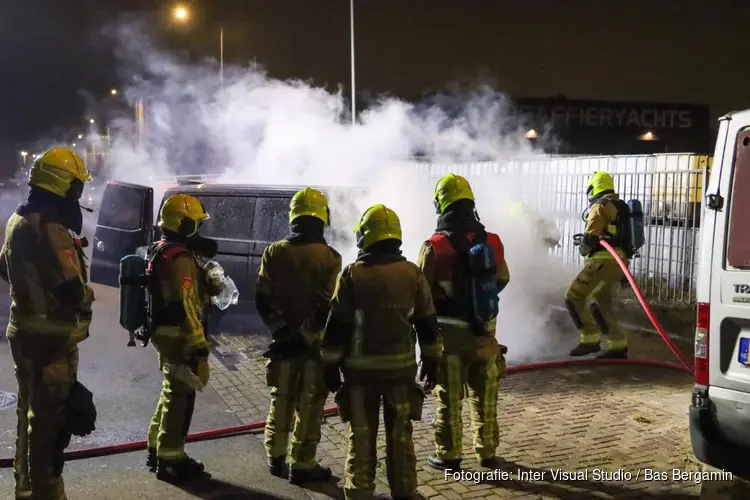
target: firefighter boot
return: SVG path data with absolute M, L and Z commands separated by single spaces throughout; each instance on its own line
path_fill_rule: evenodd
M 627 359 L 628 355 L 628 349 L 629 348 L 625 347 L 621 349 L 612 350 L 608 349 L 603 353 L 597 356 L 598 359 Z
M 155 473 L 157 469 L 157 464 L 158 462 L 156 449 L 149 447 L 147 450 L 146 466 L 149 470 L 151 472 Z
M 169 482 L 181 482 L 192 479 L 205 474 L 205 469 L 204 464 L 186 455 L 182 459 L 176 460 L 167 460 L 159 458 L 157 461 L 157 466 L 156 475 L 157 479 Z
M 285 479 L 289 478 L 289 469 L 288 465 L 286 461 L 286 456 L 280 456 L 282 457 L 270 458 L 268 459 L 269 473 L 274 476 Z
M 311 468 L 305 469 L 298 469 L 292 468 L 289 474 L 289 479 L 292 484 L 299 485 L 317 482 L 322 482 L 331 480 L 333 475 L 330 468 L 317 464 Z
M 569 354 L 570 356 L 575 357 L 585 356 L 591 354 L 596 353 L 600 351 L 600 343 L 595 343 L 589 344 L 579 343 L 576 347 L 571 350 Z
M 480 466 L 485 468 L 496 469 L 500 469 L 507 465 L 507 462 L 501 458 L 497 456 L 482 458 L 478 460 Z
M 461 469 L 461 459 L 443 459 L 435 455 L 429 456 L 427 461 L 429 466 L 435 469 L 444 471 L 445 470 L 450 470 L 457 471 Z

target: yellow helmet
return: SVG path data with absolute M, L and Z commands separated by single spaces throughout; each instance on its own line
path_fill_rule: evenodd
M 203 221 L 210 219 L 210 217 L 201 203 L 195 198 L 191 196 L 183 194 L 175 194 L 167 199 L 163 205 L 160 212 L 160 219 L 157 225 L 161 228 L 175 232 L 187 237 L 195 235 Z
M 399 218 L 393 210 L 381 204 L 376 204 L 365 211 L 355 229 L 355 233 L 357 238 L 357 246 L 363 250 L 378 242 L 389 239 L 402 240 L 402 232 Z
M 63 147 L 57 147 L 49 150 L 39 156 L 34 162 L 29 174 L 28 185 L 46 190 L 60 197 L 78 200 L 83 193 L 83 184 L 91 181 L 92 177 L 82 158 L 71 149 Z
M 588 184 L 586 193 L 590 201 L 596 198 L 604 192 L 614 192 L 614 182 L 612 177 L 604 171 L 598 171 L 593 173 L 588 183 Z
M 510 216 L 521 216 L 529 213 L 530 212 L 529 208 L 524 202 L 520 201 L 511 206 L 510 211 Z
M 330 226 L 330 211 L 328 205 L 328 201 L 324 194 L 317 190 L 307 187 L 295 193 L 290 203 L 289 222 L 291 225 L 295 219 L 301 216 L 311 216 L 320 219 L 326 226 Z
M 435 188 L 433 202 L 437 213 L 440 214 L 444 213 L 448 206 L 459 200 L 466 199 L 474 201 L 475 200 L 473 192 L 469 183 L 464 177 L 452 173 L 445 176 L 439 180 Z

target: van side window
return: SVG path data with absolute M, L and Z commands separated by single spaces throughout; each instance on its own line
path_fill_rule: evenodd
M 731 192 L 729 199 L 728 214 L 729 218 L 727 238 L 727 263 L 731 266 L 737 268 L 750 268 L 750 230 L 748 230 L 748 214 L 750 214 L 750 198 L 747 194 L 750 189 L 750 130 L 746 130 L 738 134 Z
M 247 196 L 197 196 L 212 218 L 205 222 L 201 229 L 201 234 L 206 237 L 222 239 L 251 240 L 252 228 L 252 222 L 254 218 L 255 206 L 255 199 Z
M 284 238 L 289 232 L 289 226 L 288 217 L 290 198 L 259 198 L 257 201 L 257 207 L 255 213 L 255 219 L 253 223 L 253 239 L 259 241 L 273 242 Z
M 133 231 L 141 229 L 143 214 L 145 192 L 140 190 L 129 187 L 116 184 L 108 184 L 106 187 L 106 193 L 99 208 L 97 225 L 122 230 Z

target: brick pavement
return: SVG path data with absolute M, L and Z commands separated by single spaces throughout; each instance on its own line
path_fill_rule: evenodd
M 542 370 L 511 375 L 502 381 L 499 406 L 500 442 L 498 453 L 505 460 L 502 469 L 508 477 L 473 481 L 446 480 L 445 475 L 422 465 L 432 451 L 431 422 L 433 415 L 432 397 L 427 400 L 422 421 L 414 424 L 414 439 L 418 460 L 419 492 L 432 500 L 487 499 L 642 499 L 685 500 L 699 497 L 700 485 L 690 481 L 671 481 L 672 469 L 688 472 L 700 471 L 700 466 L 692 456 L 688 431 L 687 411 L 692 380 L 689 375 L 661 368 L 624 366 L 620 367 L 600 366 Z M 267 417 L 269 392 L 265 386 L 264 361 L 260 354 L 268 341 L 258 337 L 233 337 L 220 335 L 216 339 L 224 356 L 212 357 L 212 385 L 244 423 L 263 420 Z M 330 417 L 324 422 L 319 455 L 322 463 L 331 467 L 342 485 L 348 428 L 336 417 Z M 379 444 L 378 493 L 388 494 L 382 429 Z M 328 485 L 310 491 L 314 497 L 343 497 L 338 487 Z M 471 435 L 466 404 L 464 410 L 464 451 L 471 458 Z M 553 477 L 553 470 L 588 472 L 588 476 L 563 479 Z M 646 477 L 643 468 L 668 472 L 670 480 L 662 481 Z M 470 458 L 464 460 L 466 469 L 485 472 Z M 644 352 L 665 354 L 657 349 L 640 348 Z M 631 477 L 620 478 L 615 473 Z

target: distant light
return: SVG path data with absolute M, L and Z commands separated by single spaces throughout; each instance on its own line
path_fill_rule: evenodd
M 37 154 L 33 154 L 32 157 L 32 158 L 36 159 L 34 158 L 37 158 L 38 155 Z
M 83 134 L 78 134 L 78 139 L 83 139 Z
M 525 135 L 527 139 L 534 139 L 538 137 L 538 133 L 533 129 L 528 130 Z
M 76 143 L 74 141 L 72 144 L 72 147 L 76 147 Z
M 175 19 L 179 21 L 184 21 L 188 19 L 189 17 L 189 11 L 183 6 L 178 6 L 174 9 L 173 14 Z
M 90 124 L 94 124 L 95 122 L 96 121 L 92 118 L 89 120 Z
M 639 137 L 641 140 L 650 141 L 655 139 L 654 134 L 650 131 L 649 131 Z
M 20 151 L 20 155 L 25 158 L 28 154 L 28 152 L 26 151 Z
M 116 89 L 115 90 L 114 88 L 110 90 L 110 92 L 112 95 L 116 95 L 118 93 Z

